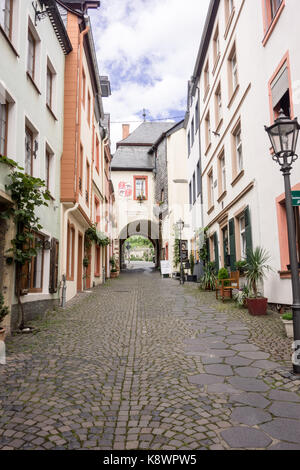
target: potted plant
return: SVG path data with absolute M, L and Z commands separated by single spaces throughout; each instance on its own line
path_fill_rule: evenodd
M 292 312 L 286 312 L 281 317 L 285 327 L 286 333 L 288 337 L 293 337 L 293 316 Z
M 146 200 L 146 199 L 145 195 L 138 195 L 137 198 L 138 202 L 141 203 Z
M 239 307 L 243 307 L 247 308 L 247 299 L 249 296 L 249 290 L 247 286 L 245 285 L 243 288 L 233 295 L 234 300 L 235 300 Z
M 86 269 L 89 265 L 89 258 L 88 257 L 84 257 L 83 260 L 83 265 Z
M 0 293 L 0 325 L 3 320 L 9 313 L 9 309 L 8 307 L 4 305 L 4 297 L 2 293 Z M 6 330 L 5 328 L 0 326 L 0 340 L 4 341 L 5 337 Z
M 245 260 L 240 260 L 236 262 L 235 261 L 235 266 L 238 271 L 239 271 L 240 275 L 240 276 L 244 276 L 245 274 L 247 263 L 247 261 Z
M 217 278 L 215 272 L 215 263 L 213 262 L 207 262 L 207 263 L 204 267 L 204 273 L 201 279 L 201 286 L 203 289 L 211 291 L 215 289 L 215 286 Z
M 115 278 L 118 277 L 118 273 L 119 275 L 117 268 L 116 261 L 114 257 L 111 257 L 110 260 L 111 267 L 110 276 L 111 278 Z
M 227 269 L 224 267 L 225 268 L 221 268 L 218 273 L 218 283 L 221 287 L 219 288 L 222 288 L 222 282 L 219 281 L 225 280 L 229 280 L 230 277 Z M 221 289 L 224 290 L 223 296 L 227 298 L 231 297 L 231 293 L 230 290 L 227 290 Z M 224 281 L 224 287 L 225 287 L 230 285 L 230 281 Z
M 266 250 L 258 246 L 254 251 L 249 251 L 248 256 L 245 274 L 246 276 L 250 293 L 249 297 L 247 299 L 247 304 L 248 310 L 251 315 L 266 315 L 267 311 L 268 299 L 260 295 L 258 291 L 258 284 L 263 281 L 267 271 L 273 270 L 267 263 L 270 257 Z

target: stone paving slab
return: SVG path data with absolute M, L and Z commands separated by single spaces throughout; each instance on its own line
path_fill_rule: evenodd
M 216 302 L 213 293 L 201 292 L 196 285 L 182 287 L 176 280 L 162 279 L 158 273 L 146 269 L 123 273 L 120 277 L 75 298 L 65 310 L 49 313 L 44 320 L 34 322 L 37 334 L 12 337 L 7 340 L 7 364 L 0 367 L 0 449 L 114 449 L 118 450 L 153 449 L 161 450 L 192 449 L 300 449 L 300 379 L 290 374 L 290 340 L 286 338 L 276 315 L 265 318 L 250 318 L 246 311 L 238 309 L 231 303 Z

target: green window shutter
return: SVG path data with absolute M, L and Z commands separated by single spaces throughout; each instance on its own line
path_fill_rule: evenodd
M 235 271 L 236 269 L 235 265 L 236 259 L 236 250 L 235 237 L 235 233 L 234 218 L 233 218 L 229 220 L 229 234 L 230 254 L 230 267 L 231 271 Z
M 210 262 L 210 249 L 209 238 L 206 239 L 207 255 L 207 261 Z
M 245 210 L 245 228 L 246 244 L 246 248 L 247 258 L 250 251 L 251 253 L 253 249 L 252 238 L 252 234 L 251 223 L 249 206 L 247 206 Z
M 219 270 L 219 254 L 218 241 L 218 237 L 216 231 L 214 234 L 214 248 L 215 258 L 216 272 L 220 271 Z

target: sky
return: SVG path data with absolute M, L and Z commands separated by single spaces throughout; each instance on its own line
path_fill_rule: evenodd
M 100 75 L 108 75 L 111 83 L 112 95 L 108 98 L 103 98 L 104 111 L 111 114 L 111 132 L 112 154 L 115 150 L 115 143 L 122 139 L 122 123 L 129 123 L 131 132 L 143 121 L 143 109 L 146 109 L 146 120 L 179 120 L 184 117 L 187 97 L 187 83 L 193 72 L 208 7 L 209 0 L 102 0 L 100 9 L 89 11 L 98 60 Z

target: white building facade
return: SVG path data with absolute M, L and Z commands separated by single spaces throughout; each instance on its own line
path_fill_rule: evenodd
M 0 41 L 1 61 L 0 74 L 1 110 L 0 153 L 17 162 L 27 174 L 45 181 L 51 195 L 50 207 L 35 211 L 43 228 L 35 235 L 42 243 L 42 248 L 35 259 L 28 265 L 28 275 L 23 284 L 28 293 L 21 299 L 29 318 L 37 312 L 45 311 L 58 301 L 58 260 L 60 233 L 60 210 L 59 206 L 60 190 L 60 162 L 63 146 L 63 106 L 65 57 L 72 49 L 55 1 L 42 1 L 37 4 L 38 10 L 52 8 L 50 13 L 39 21 L 33 3 L 20 0 L 12 0 L 8 2 L 1 1 L 0 28 Z M 14 292 L 14 271 L 12 267 L 3 267 L 5 272 L 2 278 L 2 285 L 8 305 L 12 305 L 12 325 L 16 326 L 17 317 L 16 298 Z M 0 187 L 2 207 L 9 203 L 9 196 L 4 189 L 8 182 L 6 169 L 0 164 Z M 13 229 L 5 235 L 8 239 L 4 248 L 9 248 Z
M 196 88 L 200 89 L 200 118 L 203 204 L 203 227 L 208 227 L 210 259 L 216 262 L 217 267 L 226 266 L 235 271 L 235 262 L 247 258 L 247 250 L 260 246 L 268 251 L 273 272 L 269 273 L 261 290 L 271 303 L 283 305 L 292 303 L 291 278 L 289 262 L 283 179 L 278 166 L 272 159 L 269 139 L 263 127 L 274 122 L 281 108 L 291 117 L 297 116 L 300 107 L 298 77 L 300 72 L 299 45 L 297 38 L 297 18 L 300 11 L 300 4 L 295 0 L 266 0 L 259 2 L 248 0 L 215 0 L 211 2 L 191 84 L 192 94 L 196 96 Z M 300 189 L 300 160 L 294 163 L 291 178 L 293 190 Z M 298 255 L 300 251 L 299 208 L 295 208 L 295 220 L 297 229 Z

